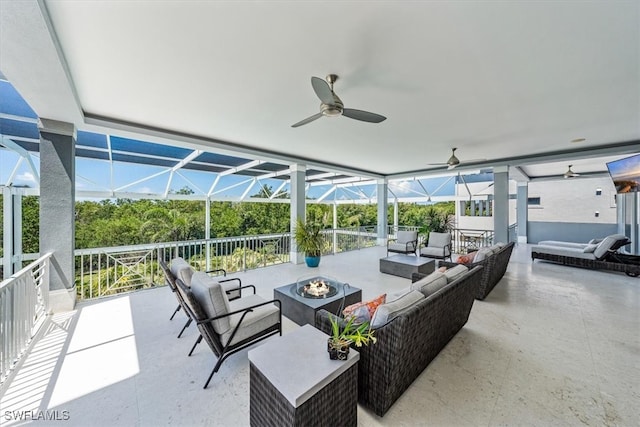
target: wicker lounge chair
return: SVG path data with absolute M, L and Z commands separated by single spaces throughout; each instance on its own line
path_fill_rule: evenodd
M 569 246 L 564 242 L 543 242 L 531 248 L 532 262 L 536 259 L 558 263 L 571 266 L 593 269 L 600 269 L 612 271 L 623 272 L 632 277 L 637 277 L 640 273 L 640 257 L 636 256 L 619 253 L 619 249 L 632 242 L 626 236 L 618 234 L 608 236 L 598 243 L 588 244 L 582 248 Z

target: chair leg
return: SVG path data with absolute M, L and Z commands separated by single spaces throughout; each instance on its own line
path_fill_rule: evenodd
M 170 318 L 170 320 L 173 320 L 174 317 L 177 312 L 180 311 L 181 307 L 181 305 L 178 305 L 177 307 Z
M 189 352 L 188 356 L 191 356 L 196 347 L 202 340 L 202 335 L 199 335 L 198 339 L 196 341 L 192 347 L 190 352 Z
M 224 356 L 219 357 L 217 362 L 207 380 L 203 388 L 206 389 L 213 376 L 219 369 L 223 361 L 225 360 L 226 356 L 227 355 L 222 355 Z
M 182 329 L 178 336 L 179 339 L 187 327 L 191 324 L 192 320 L 190 317 Z

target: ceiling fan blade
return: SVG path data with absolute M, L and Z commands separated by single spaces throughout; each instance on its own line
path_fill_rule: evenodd
M 317 77 L 311 77 L 311 83 L 314 90 L 319 99 L 325 104 L 331 105 L 335 103 L 333 93 L 326 81 Z
M 350 118 L 362 121 L 373 123 L 379 123 L 387 119 L 381 115 L 365 111 L 347 108 L 344 108 L 342 115 Z
M 317 113 L 294 124 L 291 126 L 295 128 L 306 124 L 311 122 L 321 117 L 322 117 L 322 113 Z

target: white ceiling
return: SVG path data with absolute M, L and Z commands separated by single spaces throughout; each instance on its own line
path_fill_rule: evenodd
M 584 172 L 607 171 L 602 156 L 622 157 L 640 151 L 640 1 L 338 1 L 82 1 L 0 1 L 0 69 L 42 117 L 73 122 L 80 128 L 114 128 L 166 137 L 178 144 L 195 144 L 256 154 L 265 151 L 275 158 L 304 159 L 373 176 L 399 177 L 442 169 L 429 164 L 447 161 L 453 146 L 460 160 L 487 159 L 470 166 L 510 165 L 532 176 L 562 175 L 570 164 L 584 164 Z M 371 111 L 388 117 L 378 125 L 345 118 L 323 118 L 296 129 L 290 125 L 319 111 L 319 102 L 310 85 L 310 76 L 324 77 L 330 72 L 340 75 L 334 89 L 347 107 Z M 587 138 L 584 142 L 570 143 L 575 138 Z

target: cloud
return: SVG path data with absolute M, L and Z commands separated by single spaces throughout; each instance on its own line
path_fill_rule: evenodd
M 29 172 L 24 172 L 24 173 L 16 175 L 15 179 L 14 180 L 16 184 L 29 185 L 37 185 L 37 181 L 33 173 Z

